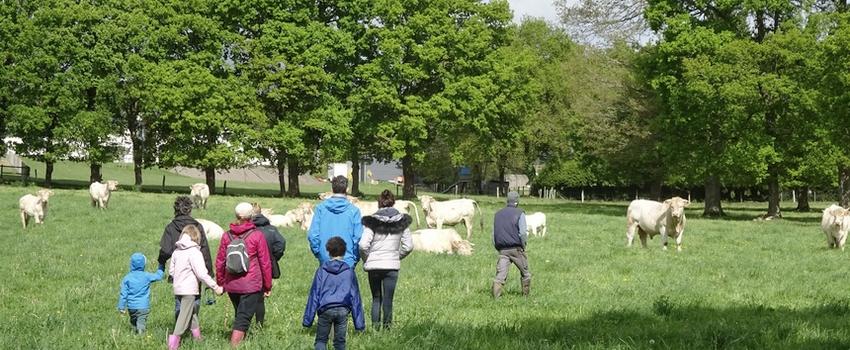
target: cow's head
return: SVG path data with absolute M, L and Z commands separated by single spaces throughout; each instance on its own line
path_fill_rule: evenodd
M 675 218 L 681 218 L 684 214 L 684 208 L 689 206 L 690 202 L 688 200 L 678 197 L 674 197 L 669 199 L 664 202 L 670 209 L 671 216 Z
M 472 255 L 473 251 L 473 244 L 467 240 L 456 240 L 451 242 L 453 252 L 459 255 L 468 256 Z
M 38 191 L 37 192 L 37 196 L 41 202 L 48 202 L 50 195 L 51 197 L 54 193 L 52 190 L 42 189 Z
M 118 181 L 114 180 L 109 180 L 105 182 L 109 191 L 114 191 L 118 190 L 118 185 L 119 185 Z
M 431 208 L 431 203 L 435 201 L 435 200 L 432 196 L 426 195 L 417 196 L 421 203 L 422 208 L 426 213 L 430 212 Z

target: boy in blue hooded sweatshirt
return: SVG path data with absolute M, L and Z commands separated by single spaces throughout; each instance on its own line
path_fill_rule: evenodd
M 339 350 L 345 349 L 348 316 L 350 312 L 353 317 L 355 329 L 362 332 L 365 328 L 365 323 L 357 279 L 354 270 L 342 260 L 347 248 L 345 241 L 339 237 L 332 237 L 327 242 L 326 249 L 332 259 L 325 262 L 316 270 L 305 310 L 302 323 L 303 327 L 311 327 L 315 317 L 318 313 L 318 322 L 315 343 L 315 350 L 326 350 L 331 328 L 333 325 L 334 331 L 334 349 Z
M 145 326 L 150 307 L 150 287 L 151 283 L 161 280 L 164 275 L 164 265 L 160 264 L 156 273 L 149 273 L 144 271 L 146 263 L 146 257 L 141 253 L 137 252 L 131 255 L 130 264 L 130 271 L 123 279 L 121 283 L 120 295 L 117 307 L 120 313 L 124 313 L 125 309 L 129 310 L 130 318 L 130 323 L 136 332 L 140 334 L 145 333 Z
M 311 224 L 308 233 L 308 239 L 312 252 L 321 265 L 331 259 L 324 247 L 331 237 L 337 236 L 345 241 L 347 249 L 342 260 L 353 268 L 359 260 L 359 250 L 358 245 L 363 232 L 360 210 L 347 199 L 346 192 L 348 184 L 347 178 L 338 175 L 332 181 L 332 187 L 333 195 L 316 206 Z

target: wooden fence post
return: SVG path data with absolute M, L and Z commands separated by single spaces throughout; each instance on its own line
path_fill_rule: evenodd
M 225 180 L 223 186 L 223 193 L 221 194 L 226 195 L 227 191 L 227 180 Z
M 163 193 L 165 192 L 166 176 L 164 175 L 163 174 L 161 188 L 161 192 Z

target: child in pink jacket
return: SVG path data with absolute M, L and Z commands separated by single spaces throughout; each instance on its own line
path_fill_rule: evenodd
M 215 291 L 219 295 L 223 294 L 223 290 L 208 273 L 199 244 L 201 235 L 197 227 L 193 225 L 188 225 L 183 228 L 180 238 L 176 243 L 170 263 L 169 273 L 173 279 L 173 291 L 175 296 L 181 298 L 180 309 L 174 331 L 168 338 L 167 344 L 170 350 L 178 349 L 181 335 L 191 326 L 191 333 L 195 339 L 201 340 L 198 313 L 198 306 L 194 301 L 196 295 L 200 294 L 199 280 Z

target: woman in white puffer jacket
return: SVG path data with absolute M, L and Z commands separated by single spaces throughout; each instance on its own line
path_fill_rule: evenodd
M 392 303 L 401 262 L 413 249 L 413 241 L 409 227 L 412 222 L 410 215 L 401 213 L 393 207 L 395 200 L 390 190 L 383 190 L 378 201 L 379 209 L 374 215 L 362 217 L 362 222 L 364 227 L 363 234 L 359 242 L 360 256 L 365 261 L 364 268 L 368 275 L 372 298 L 371 317 L 374 328 L 389 328 L 392 322 Z

